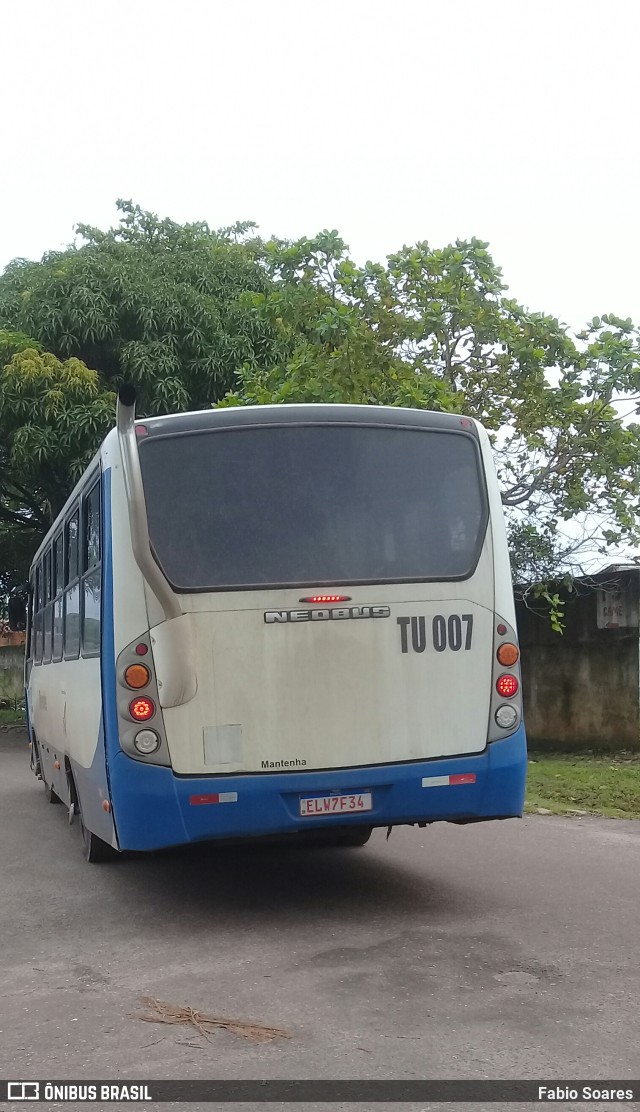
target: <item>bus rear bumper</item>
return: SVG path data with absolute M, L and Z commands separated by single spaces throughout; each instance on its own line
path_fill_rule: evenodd
M 112 805 L 120 849 L 149 850 L 207 840 L 286 834 L 332 826 L 362 825 L 385 826 L 438 821 L 464 822 L 521 816 L 523 810 L 527 760 L 524 726 L 511 736 L 490 744 L 482 754 L 439 760 L 316 772 L 257 773 L 232 776 L 183 777 L 174 775 L 171 769 L 142 764 L 119 752 L 111 764 Z M 311 817 L 300 817 L 301 796 L 365 793 L 371 795 L 372 809 L 366 812 L 325 814 Z

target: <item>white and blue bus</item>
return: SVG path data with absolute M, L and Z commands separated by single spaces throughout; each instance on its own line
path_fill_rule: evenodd
M 207 840 L 289 835 L 336 845 L 362 845 L 375 827 L 488 820 L 522 815 L 526 758 L 513 597 L 502 507 L 488 437 L 477 421 L 455 415 L 400 408 L 346 405 L 287 405 L 221 409 L 135 420 L 133 390 L 121 388 L 116 427 L 106 438 L 39 548 L 32 564 L 27 618 L 26 695 L 32 765 L 52 802 L 62 802 L 79 821 L 87 860 L 104 860 L 126 850 L 150 850 Z

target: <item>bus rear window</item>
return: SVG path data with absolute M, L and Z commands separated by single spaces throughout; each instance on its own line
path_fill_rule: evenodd
M 340 424 L 277 426 L 224 429 L 144 438 L 139 447 L 152 545 L 157 559 L 174 588 L 187 591 L 276 586 L 311 586 L 399 581 L 462 579 L 472 574 L 479 556 L 488 519 L 479 452 L 474 438 L 465 434 L 424 429 Z

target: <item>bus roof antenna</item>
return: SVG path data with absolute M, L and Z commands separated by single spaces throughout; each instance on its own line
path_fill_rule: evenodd
M 179 600 L 160 569 L 152 554 L 149 539 L 148 522 L 135 426 L 135 413 L 136 391 L 131 384 L 123 384 L 119 389 L 117 405 L 117 431 L 122 461 L 133 551 L 136 562 L 146 582 L 158 600 L 167 620 L 180 616 L 182 612 Z

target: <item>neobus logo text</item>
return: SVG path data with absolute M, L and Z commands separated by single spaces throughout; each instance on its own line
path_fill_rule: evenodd
M 264 621 L 268 624 L 282 623 L 372 618 L 389 618 L 391 609 L 387 606 L 356 606 L 354 607 L 343 607 L 328 609 L 267 611 L 264 615 Z

